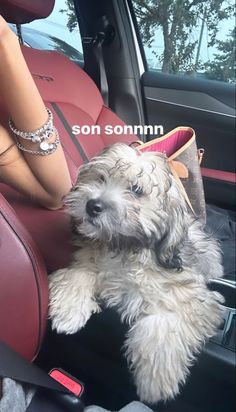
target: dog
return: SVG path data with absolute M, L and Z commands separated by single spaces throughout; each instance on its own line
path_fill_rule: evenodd
M 124 144 L 115 144 L 80 168 L 76 185 L 66 198 L 65 203 L 72 218 L 76 234 L 76 243 L 79 248 L 74 254 L 70 267 L 59 270 L 51 275 L 49 283 L 50 293 L 49 315 L 52 321 L 52 327 L 60 333 L 72 334 L 83 328 L 91 314 L 101 312 L 101 303 L 108 307 L 116 308 L 122 321 L 128 324 L 129 328 L 124 345 L 126 357 L 136 385 L 139 398 L 143 401 L 150 403 L 170 399 L 178 394 L 189 373 L 189 368 L 206 340 L 213 336 L 222 320 L 223 306 L 223 297 L 218 293 L 210 290 L 207 286 L 209 279 L 222 276 L 221 255 L 218 244 L 203 231 L 202 224 L 190 214 L 176 179 L 172 174 L 166 155 L 148 152 L 141 154 L 136 150 Z

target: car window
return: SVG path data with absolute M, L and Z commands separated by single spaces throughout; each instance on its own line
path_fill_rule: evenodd
M 142 42 L 144 47 L 148 68 L 154 70 L 166 73 L 179 74 L 194 76 L 223 81 L 230 83 L 235 83 L 235 6 L 233 0 L 223 1 L 219 0 L 132 0 L 133 5 L 137 20 Z
M 25 44 L 31 47 L 44 50 L 55 50 L 64 54 L 72 60 L 82 64 L 83 60 L 83 54 L 81 37 L 77 21 L 75 17 L 74 4 L 72 0 L 57 0 L 52 14 L 46 19 L 34 21 L 28 24 L 22 25 L 22 33 Z

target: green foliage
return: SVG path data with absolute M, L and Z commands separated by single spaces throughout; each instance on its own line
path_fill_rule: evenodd
M 154 50 L 153 52 L 162 63 L 162 71 L 166 73 L 176 73 L 180 72 L 189 73 L 194 73 L 203 66 L 198 58 L 194 62 L 194 58 L 197 51 L 198 43 L 194 38 L 193 32 L 196 27 L 201 27 L 203 19 L 208 31 L 209 41 L 208 46 L 212 46 L 217 45 L 219 51 L 225 52 L 226 43 L 231 47 L 231 43 L 224 42 L 220 45 L 217 36 L 219 29 L 219 23 L 233 15 L 235 13 L 233 5 L 224 0 L 133 0 L 135 10 L 138 20 L 143 40 L 148 47 L 152 47 L 156 34 L 157 30 L 161 28 L 164 44 L 164 50 L 160 57 Z M 208 65 L 209 70 L 211 71 L 210 65 Z
M 217 48 L 220 53 L 214 54 L 214 61 L 205 64 L 206 74 L 207 78 L 212 79 L 234 83 L 236 83 L 235 74 L 236 63 L 235 52 L 235 28 L 229 33 L 227 41 L 217 41 Z
M 68 28 L 70 32 L 71 32 L 77 28 L 78 26 L 77 18 L 76 17 L 74 7 L 74 1 L 72 0 L 67 0 L 65 1 L 67 8 L 65 9 L 61 9 L 60 12 L 62 13 L 66 13 L 68 18 L 67 25 Z

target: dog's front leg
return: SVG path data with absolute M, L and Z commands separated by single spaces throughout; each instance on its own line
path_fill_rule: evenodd
M 159 309 L 158 313 L 148 315 L 136 321 L 129 331 L 125 343 L 127 359 L 131 369 L 140 399 L 149 403 L 155 403 L 161 400 L 167 400 L 172 398 L 179 393 L 179 388 L 185 381 L 196 354 L 201 348 L 206 339 L 213 335 L 221 321 L 223 308 L 220 304 L 221 296 L 215 292 L 205 291 L 205 296 L 190 301 L 185 314 L 180 306 L 179 311 L 175 310 Z
M 85 268 L 85 266 L 77 263 L 73 266 L 56 271 L 49 276 L 49 316 L 52 321 L 52 328 L 57 330 L 58 333 L 62 333 L 71 334 L 76 332 L 84 326 L 92 314 L 100 311 L 99 306 L 95 300 L 95 293 L 96 273 L 89 268 Z

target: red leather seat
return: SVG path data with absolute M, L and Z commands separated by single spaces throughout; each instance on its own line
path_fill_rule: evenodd
M 18 219 L 14 211 L 0 193 L 0 339 L 29 359 L 33 359 L 38 353 L 45 330 L 48 304 L 48 294 L 47 275 L 43 260 L 30 236 Z
M 101 95 L 95 84 L 82 69 L 60 53 L 35 50 L 28 47 L 23 47 L 23 53 L 46 106 L 52 110 L 57 128 L 58 128 L 73 182 L 75 181 L 78 167 L 86 161 L 114 142 L 119 141 L 130 143 L 136 139 L 134 136 L 120 135 L 105 135 L 104 130 L 105 125 L 125 125 L 111 110 L 104 106 Z M 28 229 L 42 253 L 49 272 L 68 264 L 70 257 L 71 248 L 69 244 L 69 238 L 68 219 L 61 210 L 56 212 L 44 210 L 36 205 L 30 204 L 29 200 L 22 197 L 17 193 L 5 185 L 0 185 L 0 192 L 5 196 L 16 211 L 18 216 Z M 36 18 L 44 17 L 54 6 L 54 0 L 38 1 L 31 2 L 27 0 L 4 0 L 0 5 L 0 13 L 8 18 L 10 22 L 27 22 Z M 71 133 L 72 125 L 98 125 L 101 129 L 101 134 L 75 136 Z M 0 122 L 7 124 L 7 116 L 0 98 Z

